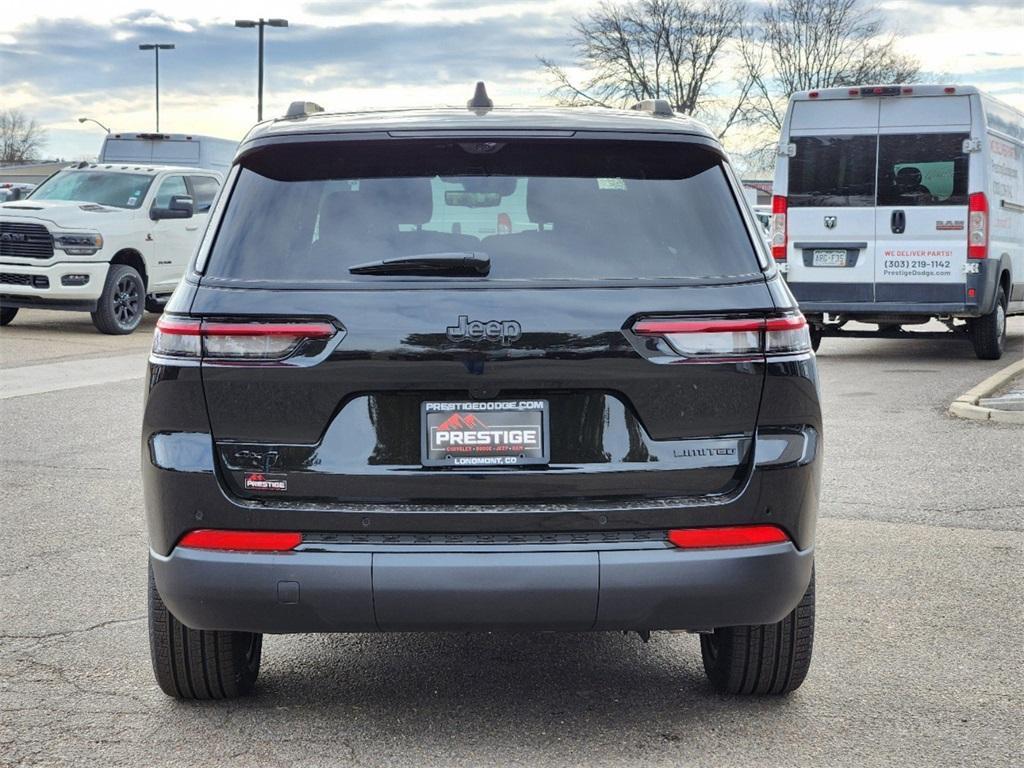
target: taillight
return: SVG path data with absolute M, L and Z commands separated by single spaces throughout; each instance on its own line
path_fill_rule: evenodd
M 668 541 L 680 549 L 701 549 L 751 546 L 789 542 L 789 537 L 783 530 L 773 525 L 745 525 L 736 526 L 681 529 L 676 529 L 668 531 Z
M 763 354 L 777 355 L 803 353 L 811 349 L 809 331 L 804 317 L 800 313 L 767 319 L 757 318 L 744 319 L 736 318 L 651 318 L 638 321 L 633 327 L 633 333 L 643 337 L 660 337 L 676 353 L 685 358 L 695 360 L 718 360 L 759 356 Z
M 980 192 L 969 195 L 968 240 L 968 259 L 985 259 L 988 255 L 988 204 L 985 194 Z
M 295 532 L 254 531 L 198 529 L 186 533 L 179 542 L 177 546 L 198 549 L 229 551 L 270 552 L 281 552 L 290 551 L 302 543 L 302 534 Z
M 211 321 L 165 316 L 157 322 L 153 345 L 153 355 L 181 358 L 267 362 L 278 361 L 288 357 L 307 341 L 331 339 L 338 331 L 332 323 L 317 321 Z
M 788 234 L 787 229 L 787 198 L 783 196 L 772 196 L 771 242 L 772 256 L 777 261 L 784 261 L 787 257 Z

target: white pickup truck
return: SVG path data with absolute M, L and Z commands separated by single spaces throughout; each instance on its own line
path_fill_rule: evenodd
M 22 307 L 89 311 L 98 331 L 109 334 L 129 334 L 137 328 L 145 310 L 157 312 L 180 279 L 204 230 L 224 177 L 219 171 L 185 167 L 82 163 L 55 173 L 25 199 L 0 205 L 0 325 L 8 325 Z

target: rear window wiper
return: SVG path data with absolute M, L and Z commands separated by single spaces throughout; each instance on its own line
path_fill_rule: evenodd
M 404 275 L 435 274 L 478 277 L 488 275 L 490 270 L 490 259 L 486 253 L 476 252 L 447 252 L 445 253 L 429 253 L 401 256 L 353 265 L 349 269 L 350 274 L 371 275 Z

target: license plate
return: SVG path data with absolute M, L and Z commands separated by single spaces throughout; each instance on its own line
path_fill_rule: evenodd
M 547 400 L 508 400 L 510 401 L 424 402 L 422 406 L 422 463 L 426 466 L 443 466 L 469 468 L 547 464 L 549 460 L 548 405 Z
M 844 250 L 813 250 L 812 255 L 812 266 L 833 267 L 845 267 L 847 264 L 847 252 Z

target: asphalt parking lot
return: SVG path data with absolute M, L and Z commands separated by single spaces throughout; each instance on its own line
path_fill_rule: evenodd
M 659 633 L 646 646 L 634 635 L 353 635 L 268 637 L 257 696 L 234 703 L 177 703 L 163 696 L 151 678 L 145 620 L 146 546 L 138 465 L 144 364 L 154 320 L 128 338 L 95 334 L 87 315 L 23 311 L 0 335 L 0 465 L 3 555 L 0 564 L 0 765 L 409 765 L 1004 766 L 1021 765 L 1024 655 L 1021 577 L 1024 560 L 1024 427 L 959 420 L 945 413 L 953 398 L 1024 353 L 1024 317 L 1011 320 L 1010 355 L 999 362 L 979 362 L 966 342 L 825 339 L 819 355 L 826 423 L 825 483 L 818 536 L 818 620 L 814 662 L 805 686 L 787 699 L 736 699 L 711 693 L 704 681 L 696 637 Z

